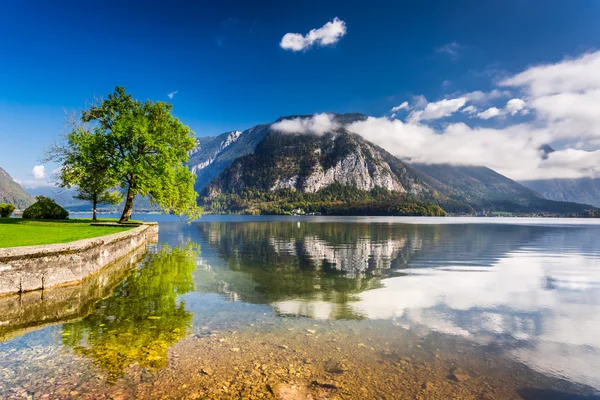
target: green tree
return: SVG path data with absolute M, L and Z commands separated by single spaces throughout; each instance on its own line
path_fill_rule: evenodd
M 36 196 L 36 202 L 24 210 L 22 216 L 23 219 L 50 219 L 59 220 L 68 219 L 69 213 L 52 199 L 44 196 Z
M 123 87 L 117 86 L 114 92 L 82 113 L 82 122 L 95 124 L 102 132 L 106 140 L 106 155 L 112 173 L 118 178 L 121 187 L 126 193 L 126 201 L 120 221 L 124 222 L 129 220 L 136 195 L 149 196 L 152 202 L 159 205 L 166 211 L 193 219 L 198 217 L 201 211 L 196 202 L 197 195 L 193 188 L 194 176 L 186 165 L 189 153 L 196 145 L 194 134 L 189 128 L 171 115 L 172 105 L 164 102 L 141 102 L 132 98 Z
M 78 192 L 75 198 L 92 202 L 93 220 L 97 220 L 97 204 L 119 204 L 122 200 L 122 196 L 113 189 L 120 183 L 111 167 L 107 145 L 107 139 L 100 128 L 90 130 L 85 126 L 81 124 L 74 118 L 70 118 L 70 132 L 64 137 L 64 141 L 51 147 L 46 153 L 46 160 L 61 163 L 61 168 L 58 176 L 59 186 L 68 188 L 76 187 Z
M 2 203 L 4 204 L 0 204 L 0 217 L 6 218 L 11 216 L 10 215 L 13 213 L 16 208 L 14 205 L 6 203 Z

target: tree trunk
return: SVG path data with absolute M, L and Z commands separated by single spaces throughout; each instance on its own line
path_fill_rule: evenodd
M 95 197 L 93 200 L 93 221 L 97 221 L 97 200 Z
M 121 217 L 119 223 L 127 222 L 130 218 L 132 213 L 132 209 L 135 195 L 134 194 L 131 185 L 130 185 L 128 189 L 125 206 Z

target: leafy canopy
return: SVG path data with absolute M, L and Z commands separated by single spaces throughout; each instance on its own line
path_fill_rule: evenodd
M 0 204 L 0 217 L 6 218 L 11 216 L 10 215 L 13 213 L 16 208 L 14 205 L 6 203 L 2 203 L 4 204 Z
M 82 122 L 95 124 L 104 136 L 107 162 L 112 174 L 127 193 L 127 199 L 122 220 L 129 219 L 135 195 L 150 196 L 151 200 L 167 211 L 193 219 L 198 217 L 201 211 L 196 202 L 197 195 L 193 188 L 194 176 L 186 165 L 189 153 L 195 146 L 194 133 L 177 119 L 171 115 L 172 105 L 165 102 L 141 102 L 132 98 L 123 87 L 117 86 L 114 93 L 82 113 Z
M 69 213 L 52 199 L 42 196 L 36 196 L 36 202 L 23 211 L 22 219 L 44 219 L 61 220 L 68 219 Z
M 64 142 L 50 148 L 47 152 L 47 159 L 60 162 L 61 168 L 58 174 L 59 186 L 70 188 L 76 186 L 78 192 L 76 198 L 87 201 L 92 202 L 94 207 L 94 219 L 97 204 L 119 204 L 122 200 L 122 196 L 112 189 L 120 184 L 109 163 L 106 137 L 100 128 L 90 130 L 75 119 L 71 119 L 71 130 L 64 138 Z

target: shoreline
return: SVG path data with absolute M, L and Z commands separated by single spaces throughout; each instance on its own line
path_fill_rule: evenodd
M 158 230 L 158 222 L 148 222 L 130 230 L 102 236 L 65 243 L 5 248 L 0 249 L 0 296 L 33 291 L 53 287 L 77 284 L 106 267 L 118 261 L 141 247 L 157 240 Z

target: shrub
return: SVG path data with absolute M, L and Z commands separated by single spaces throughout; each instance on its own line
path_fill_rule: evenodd
M 64 219 L 68 219 L 68 212 L 63 208 L 57 204 L 56 204 L 54 200 L 43 196 L 36 196 L 36 202 L 32 205 L 24 210 L 22 218 L 27 219 L 54 219 L 59 220 Z
M 4 204 L 0 204 L 0 217 L 7 218 L 5 217 L 10 217 L 10 216 L 16 208 L 14 205 L 6 203 L 2 203 Z

